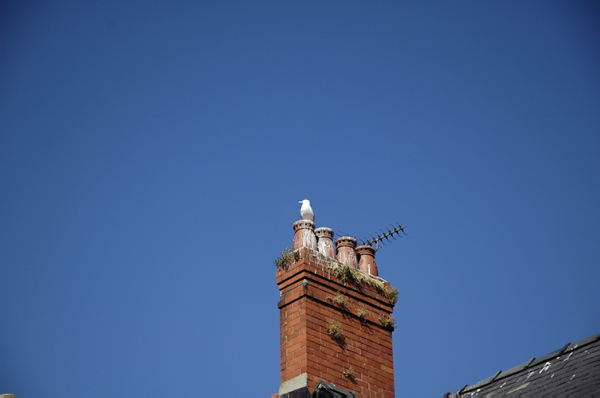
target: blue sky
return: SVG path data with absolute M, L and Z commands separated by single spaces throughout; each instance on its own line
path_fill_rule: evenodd
M 279 386 L 279 319 L 273 259 L 293 240 L 292 223 L 299 218 L 299 199 L 311 199 L 317 224 L 363 237 L 395 221 L 407 226 L 408 236 L 377 251 L 379 274 L 400 290 L 394 335 L 396 396 L 440 396 L 600 331 L 600 188 L 600 10 L 597 2 L 340 2 L 135 2 L 5 2 L 0 3 L 0 320 L 0 393 L 11 392 L 20 398 L 57 395 L 75 397 L 172 395 L 177 396 L 270 396 Z

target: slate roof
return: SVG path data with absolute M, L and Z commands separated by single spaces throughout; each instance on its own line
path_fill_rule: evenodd
M 276 394 L 272 395 L 272 398 L 280 397 L 281 398 L 358 398 L 357 394 L 351 391 L 347 391 L 327 382 L 320 380 L 319 382 L 311 394 L 309 390 L 306 386 L 281 394 Z
M 569 343 L 560 349 L 539 358 L 532 358 L 524 363 L 504 371 L 499 371 L 493 375 L 472 385 L 467 385 L 453 393 L 448 393 L 443 396 L 449 398 L 494 395 L 514 394 L 514 396 L 565 395 L 591 396 L 595 395 L 600 396 L 600 333 L 575 343 Z

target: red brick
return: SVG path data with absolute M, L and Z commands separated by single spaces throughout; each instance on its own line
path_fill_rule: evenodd
M 326 267 L 327 260 L 318 254 L 306 249 L 301 249 L 301 260 L 287 270 L 277 272 L 276 277 L 282 296 L 279 303 L 281 328 L 281 375 L 282 381 L 288 380 L 304 372 L 308 374 L 309 389 L 313 390 L 320 378 L 335 384 L 342 388 L 352 390 L 366 396 L 390 397 L 394 395 L 392 336 L 390 331 L 383 328 L 378 319 L 380 314 L 391 316 L 392 308 L 384 295 L 369 286 L 358 289 L 354 286 L 342 282 L 333 276 Z M 326 328 L 331 319 L 343 324 L 343 345 L 327 334 Z M 347 307 L 341 307 L 327 299 L 327 296 L 335 296 L 339 292 L 348 296 Z M 368 310 L 365 322 L 361 322 L 355 315 L 359 306 Z M 351 367 L 355 370 L 355 383 L 342 375 Z M 306 288 L 301 282 L 306 279 L 307 283 Z

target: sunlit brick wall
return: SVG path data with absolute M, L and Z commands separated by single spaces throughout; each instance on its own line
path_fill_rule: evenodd
M 394 397 L 394 385 L 392 343 L 392 331 L 381 324 L 380 316 L 389 318 L 393 309 L 385 293 L 363 283 L 358 285 L 343 282 L 333 274 L 329 266 L 333 260 L 311 249 L 300 248 L 301 258 L 285 270 L 278 270 L 276 278 L 282 296 L 279 303 L 281 328 L 281 383 L 307 373 L 308 387 L 312 391 L 321 379 L 347 390 L 352 390 L 361 396 L 380 397 Z M 328 333 L 328 326 L 331 322 L 342 326 L 342 338 L 336 339 Z M 335 297 L 348 299 L 345 304 L 336 304 Z M 362 319 L 358 317 L 359 311 L 366 314 Z

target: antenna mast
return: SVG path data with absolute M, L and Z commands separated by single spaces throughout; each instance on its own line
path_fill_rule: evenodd
M 397 227 L 391 224 L 392 230 L 386 227 L 384 227 L 387 231 L 380 229 L 381 233 L 374 236 L 370 234 L 368 235 L 372 238 L 371 240 L 361 239 L 361 244 L 371 245 L 376 244 L 376 252 L 379 248 L 379 242 L 381 241 L 382 244 L 385 245 L 384 239 L 391 243 L 390 237 L 397 241 L 396 236 L 403 237 L 399 235 L 400 230 L 404 235 L 408 235 L 404 231 L 405 226 L 403 226 L 396 222 Z

